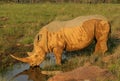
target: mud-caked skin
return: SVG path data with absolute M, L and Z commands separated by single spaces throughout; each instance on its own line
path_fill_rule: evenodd
M 102 16 L 98 15 L 93 15 L 91 16 L 81 16 L 76 18 L 72 20 L 66 21 L 54 21 L 43 27 L 40 31 L 36 36 L 34 42 L 34 48 L 32 52 L 28 52 L 28 57 L 24 58 L 19 58 L 12 55 L 10 55 L 14 58 L 23 62 L 27 62 L 28 63 L 32 66 L 36 66 L 40 64 L 44 59 L 47 53 L 53 52 L 56 58 L 56 63 L 60 65 L 61 65 L 61 61 L 62 55 L 63 50 L 70 51 L 79 50 L 84 48 L 88 46 L 93 40 L 95 38 L 97 41 L 95 48 L 94 54 L 104 54 L 107 50 L 107 43 L 108 37 L 110 30 L 110 25 L 107 19 Z

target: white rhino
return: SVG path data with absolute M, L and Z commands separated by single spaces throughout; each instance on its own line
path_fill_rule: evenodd
M 95 38 L 97 41 L 95 48 L 95 54 L 100 53 L 104 54 L 107 50 L 107 43 L 108 37 L 110 30 L 110 25 L 107 19 L 104 17 L 100 15 L 92 15 L 90 16 L 81 16 L 76 18 L 72 20 L 66 21 L 54 21 L 45 26 L 41 28 L 39 32 L 36 36 L 34 42 L 34 48 L 32 52 L 28 52 L 28 57 L 23 58 L 19 58 L 12 55 L 11 56 L 15 59 L 19 60 L 23 62 L 26 62 L 30 64 L 30 66 L 38 66 L 44 59 L 47 53 L 53 52 L 55 56 L 56 60 L 56 63 L 60 65 L 61 63 L 62 54 L 63 50 L 70 51 L 79 50 L 84 48 L 88 46 L 93 40 Z

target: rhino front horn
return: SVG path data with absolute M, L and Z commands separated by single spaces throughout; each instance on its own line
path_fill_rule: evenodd
M 30 57 L 22 58 L 17 57 L 13 55 L 10 55 L 11 57 L 15 59 L 23 62 L 30 63 L 31 61 Z

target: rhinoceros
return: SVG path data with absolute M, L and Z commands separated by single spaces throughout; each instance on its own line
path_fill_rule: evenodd
M 71 51 L 78 50 L 82 49 L 86 47 L 95 39 L 97 40 L 94 53 L 97 54 L 99 53 L 104 54 L 107 50 L 107 43 L 110 30 L 110 25 L 108 20 L 104 16 L 98 15 L 92 15 L 88 16 L 81 16 L 71 20 L 65 21 L 59 21 L 57 20 L 50 23 L 41 28 L 39 32 L 35 37 L 34 42 L 34 47 L 32 52 L 28 52 L 28 57 L 22 58 L 21 58 L 11 55 L 13 58 L 23 62 L 29 63 L 31 67 L 32 66 L 38 66 L 44 60 L 47 53 L 49 53 L 53 52 L 55 56 L 56 60 L 56 64 L 61 65 L 61 61 L 63 50 L 67 51 Z

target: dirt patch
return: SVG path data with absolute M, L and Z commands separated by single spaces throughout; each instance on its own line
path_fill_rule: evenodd
M 118 29 L 117 29 L 116 33 L 112 36 L 119 39 L 120 39 L 120 28 Z
M 22 57 L 23 55 L 23 57 L 27 56 L 26 52 L 29 50 L 32 50 L 33 49 L 33 45 L 32 44 L 28 45 L 24 45 L 16 44 L 17 45 L 12 45 L 10 46 L 6 49 L 5 50 L 2 54 L 0 51 L 0 60 L 1 58 L 0 63 L 1 66 L 0 69 L 1 70 L 14 64 L 18 63 L 19 61 L 14 60 L 11 56 L 10 58 L 10 54 L 14 54 L 13 55 Z
M 1 18 L 0 16 L 0 21 L 4 21 L 8 20 L 8 17 L 2 16 Z
M 115 80 L 115 77 L 111 74 L 113 73 L 110 73 L 107 69 L 103 69 L 97 66 L 87 65 L 88 66 L 84 65 L 86 66 L 80 67 L 72 71 L 67 72 L 58 74 L 49 79 L 48 81 L 100 81 L 113 80 L 111 81 Z
M 120 58 L 120 54 L 118 53 L 114 53 L 116 54 L 109 55 L 105 57 L 103 57 L 102 61 L 106 63 L 108 63 L 116 59 Z

